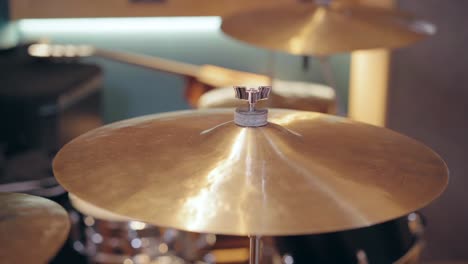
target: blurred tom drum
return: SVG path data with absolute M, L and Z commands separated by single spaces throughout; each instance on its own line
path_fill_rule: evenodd
M 281 108 L 311 111 L 325 113 L 336 113 L 336 96 L 335 92 L 331 87 L 321 84 L 300 82 L 290 81 L 274 80 L 272 85 L 273 89 L 268 100 L 258 102 L 258 107 Z M 207 92 L 200 96 L 197 103 L 197 108 L 220 108 L 244 106 L 246 104 L 236 99 L 234 95 L 234 91 L 232 87 L 224 87 L 222 88 L 214 89 Z

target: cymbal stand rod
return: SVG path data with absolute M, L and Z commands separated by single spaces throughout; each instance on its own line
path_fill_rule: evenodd
M 261 238 L 262 237 L 253 235 L 254 236 L 249 236 L 250 242 L 250 251 L 249 264 L 259 264 L 260 262 L 260 240 Z
M 321 71 L 327 85 L 331 87 L 334 91 L 336 96 L 337 110 L 337 114 L 341 115 L 342 113 L 340 107 L 340 99 L 338 95 L 337 86 L 336 80 L 335 79 L 333 75 L 333 72 L 330 61 L 329 56 L 321 56 L 319 57 L 320 67 Z
M 268 52 L 267 65 L 267 73 L 271 80 L 272 80 L 275 78 L 276 64 L 276 53 L 273 51 L 266 51 Z

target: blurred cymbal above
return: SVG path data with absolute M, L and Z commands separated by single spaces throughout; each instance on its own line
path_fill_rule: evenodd
M 44 198 L 25 194 L 15 193 L 0 193 L 0 258 L 2 263 L 47 263 L 57 252 L 61 247 L 67 237 L 70 226 L 68 215 L 62 207 L 54 202 Z
M 311 112 L 271 109 L 268 125 L 255 128 L 238 126 L 232 121 L 234 109 L 211 109 L 175 112 L 141 117 L 108 125 L 82 135 L 64 147 L 57 155 L 53 164 L 54 174 L 63 187 L 80 199 L 110 212 L 155 225 L 197 232 L 236 235 L 277 235 L 314 234 L 369 226 L 405 215 L 426 205 L 440 194 L 447 184 L 448 172 L 445 164 L 439 156 L 420 143 L 390 130 L 352 121 L 345 118 Z
M 423 20 L 419 20 L 408 14 L 401 11 L 347 4 L 340 4 L 340 1 L 306 1 L 255 9 L 230 15 L 223 18 L 222 29 L 224 33 L 238 40 L 257 46 L 298 55 L 326 55 L 357 50 L 381 48 L 396 48 L 405 46 L 434 34 L 435 26 Z

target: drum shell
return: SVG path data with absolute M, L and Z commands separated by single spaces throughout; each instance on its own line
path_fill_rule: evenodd
M 288 81 L 274 80 L 271 93 L 268 100 L 260 101 L 257 103 L 257 107 L 280 108 L 292 109 L 325 113 L 335 114 L 337 105 L 335 92 L 332 88 L 325 85 L 310 83 Z M 201 95 L 197 100 L 197 108 L 220 108 L 244 106 L 246 103 L 235 98 L 233 87 L 224 87 L 208 91 Z
M 350 264 L 373 263 L 385 264 L 398 263 L 418 263 L 419 254 L 413 254 L 420 246 L 422 242 L 422 221 L 419 217 L 415 220 L 415 213 L 411 215 L 369 227 L 362 228 L 339 232 L 315 235 L 303 236 L 293 236 L 277 237 L 274 239 L 276 247 L 283 259 L 288 258 L 295 263 L 314 263 L 335 264 L 352 263 Z M 364 253 L 367 262 L 359 262 L 358 252 Z M 416 225 L 413 221 L 419 221 L 420 224 Z M 404 257 L 406 262 L 401 262 Z M 413 255 L 407 257 L 411 252 Z
M 83 214 L 75 209 L 69 211 L 72 222 L 72 229 L 70 235 L 70 241 L 74 249 L 82 255 L 87 257 L 89 263 L 103 264 L 124 263 L 125 259 L 129 259 L 135 263 L 148 263 L 162 257 L 166 257 L 174 259 L 174 263 L 181 263 L 190 262 L 202 259 L 216 239 L 213 235 L 188 232 L 181 231 L 173 229 L 162 228 L 136 221 L 128 221 L 101 219 L 91 216 Z

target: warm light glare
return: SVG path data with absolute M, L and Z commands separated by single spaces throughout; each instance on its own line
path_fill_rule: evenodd
M 249 259 L 249 250 L 245 248 L 230 248 L 228 249 L 224 249 L 212 250 L 211 253 L 214 257 L 217 263 L 244 263 L 248 261 Z
M 143 230 L 146 226 L 146 224 L 142 222 L 136 221 L 130 221 L 129 223 L 129 227 L 134 230 Z
M 30 56 L 44 58 L 52 57 L 61 58 L 66 57 L 70 58 L 79 57 L 86 57 L 90 56 L 94 53 L 95 49 L 91 46 L 87 45 L 64 45 L 54 44 L 41 43 L 37 44 L 33 44 L 28 47 L 28 52 Z
M 134 262 L 130 259 L 128 258 L 124 260 L 123 263 L 124 264 L 134 264 Z
M 145 18 L 79 18 L 53 19 L 22 19 L 17 22 L 18 29 L 23 33 L 28 34 L 35 33 L 105 33 L 126 32 L 135 33 L 161 31 L 171 32 L 180 31 L 216 31 L 220 28 L 221 22 L 221 17 L 159 17 L 151 18 L 147 17 Z
M 188 227 L 192 230 L 197 230 L 209 223 L 209 219 L 213 217 L 213 213 L 219 204 L 217 200 L 213 198 L 217 196 L 219 187 L 223 186 L 227 180 L 232 167 L 242 158 L 241 154 L 245 145 L 247 133 L 247 129 L 243 128 L 239 133 L 232 144 L 228 157 L 222 160 L 212 169 L 209 172 L 206 176 L 207 187 L 202 189 L 192 197 L 187 198 L 184 205 L 184 209 L 191 212 L 192 221 Z M 224 207 L 225 210 L 230 210 L 231 208 Z M 207 131 L 213 131 L 211 129 Z
M 159 252 L 163 254 L 164 254 L 168 252 L 168 248 L 167 244 L 163 243 L 161 243 L 158 247 Z
M 95 219 L 90 216 L 86 216 L 84 219 L 84 222 L 86 226 L 93 226 L 95 222 L 94 220 Z
M 319 118 L 320 116 L 319 114 L 311 112 L 294 112 L 279 116 L 270 117 L 269 120 L 272 123 L 279 124 L 277 125 L 285 126 L 293 122 L 297 122 L 299 120 L 304 120 L 308 121 L 315 118 Z M 287 130 L 298 136 L 303 136 L 291 130 Z M 288 128 L 282 127 L 286 130 Z

